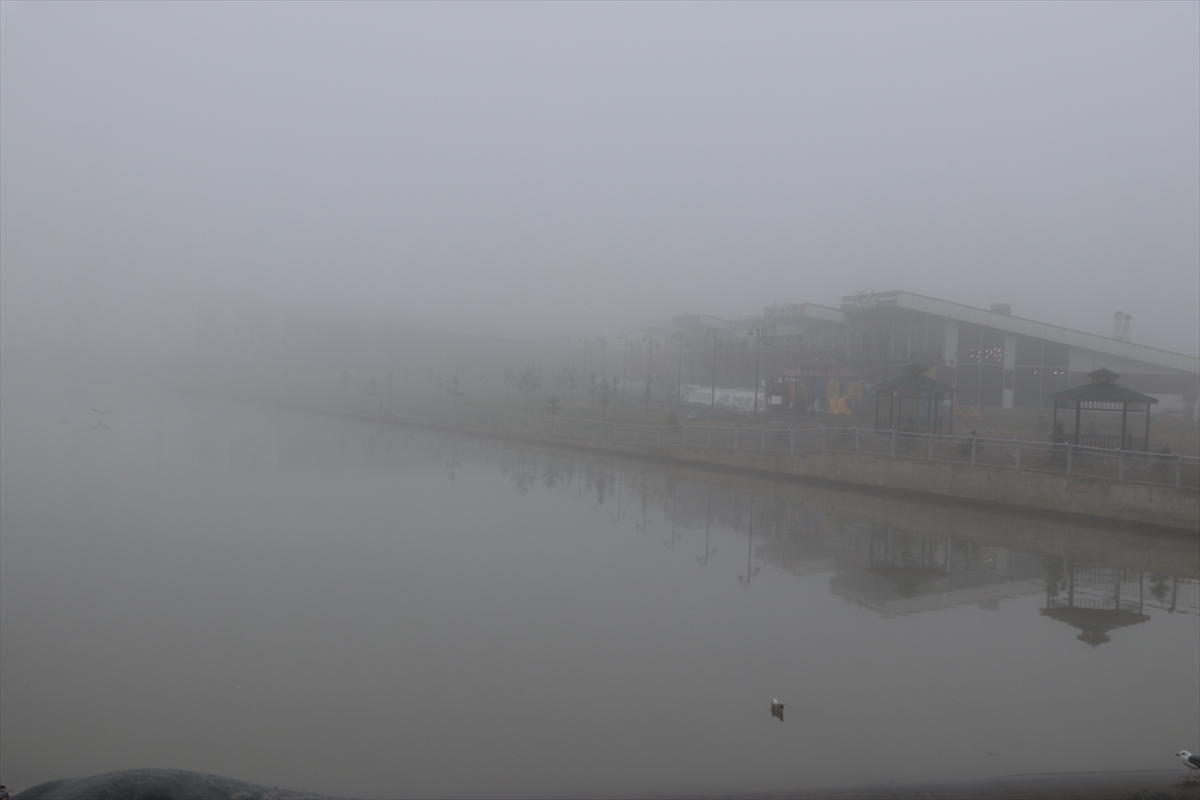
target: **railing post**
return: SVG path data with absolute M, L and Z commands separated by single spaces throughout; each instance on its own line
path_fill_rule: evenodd
M 859 429 L 856 427 L 853 428 L 855 435 L 855 455 L 859 454 L 860 450 L 859 433 Z
M 931 462 L 933 461 L 933 436 L 932 432 L 927 432 L 928 440 L 928 461 Z
M 1118 483 L 1123 482 L 1124 462 L 1124 448 L 1118 448 Z
M 1015 445 L 1015 471 L 1019 471 L 1021 466 L 1020 459 L 1020 444 L 1021 444 L 1019 439 L 1014 439 Z
M 1067 444 L 1067 461 L 1066 474 L 1068 477 L 1072 475 L 1073 465 L 1073 451 L 1074 445 L 1068 441 Z
M 893 428 L 890 432 L 890 455 L 895 458 L 896 452 L 896 433 Z
M 976 451 L 977 447 L 976 438 L 973 434 L 970 438 L 970 463 L 972 467 L 976 466 Z

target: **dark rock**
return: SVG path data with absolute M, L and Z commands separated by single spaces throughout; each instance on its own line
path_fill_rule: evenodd
M 326 795 L 287 789 L 242 781 L 217 775 L 170 769 L 132 769 L 80 778 L 52 780 L 29 788 L 14 796 L 14 800 L 339 800 Z

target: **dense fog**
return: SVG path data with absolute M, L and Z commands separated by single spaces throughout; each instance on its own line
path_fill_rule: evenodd
M 1197 353 L 1200 282 L 1200 12 L 1195 4 L 942 5 L 270 4 L 4 3 L 0 54 L 3 338 L 158 355 L 191 344 L 203 302 L 380 318 L 447 329 L 539 335 L 609 335 L 686 312 L 746 317 L 773 303 L 836 303 L 843 294 L 901 289 L 981 307 L 1010 302 L 1016 315 L 1109 336 L 1113 311 L 1132 313 L 1134 341 L 1178 352 Z
M 1200 351 L 1200 3 L 43 3 L 0 1 L 0 782 L 19 790 L 55 779 L 143 767 L 186 769 L 344 796 L 513 797 L 779 794 L 866 782 L 978 781 L 1005 774 L 1162 770 L 1200 735 L 1200 564 L 1195 536 L 1178 528 L 1200 483 L 1196 356 Z M 1048 400 L 1088 383 L 1139 398 L 1098 426 Z M 931 298 L 954 302 L 955 318 L 919 307 Z

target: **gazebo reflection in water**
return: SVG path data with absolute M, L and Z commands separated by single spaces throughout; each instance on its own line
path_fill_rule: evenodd
M 1066 560 L 1055 560 L 1047 564 L 1046 591 L 1046 607 L 1039 612 L 1043 615 L 1066 623 L 1082 631 L 1076 638 L 1094 647 L 1112 640 L 1109 631 L 1149 621 L 1150 617 L 1143 613 L 1145 573 L 1091 563 Z

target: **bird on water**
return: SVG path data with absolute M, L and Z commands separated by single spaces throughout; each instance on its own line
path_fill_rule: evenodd
M 1182 761 L 1189 771 L 1185 777 L 1189 780 L 1193 778 L 1193 773 L 1200 773 L 1200 756 L 1194 755 L 1188 751 L 1184 750 L 1176 754 Z
M 779 702 L 776 698 L 771 701 L 771 715 L 777 718 L 783 722 L 784 703 Z

